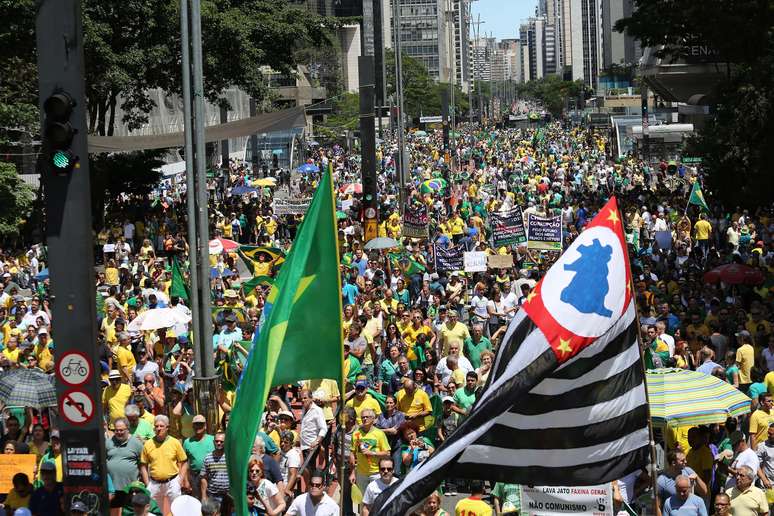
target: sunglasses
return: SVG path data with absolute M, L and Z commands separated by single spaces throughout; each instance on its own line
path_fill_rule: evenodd
M 320 488 L 324 485 L 323 484 L 322 482 L 317 483 L 313 482 L 310 482 L 310 486 L 314 488 Z
M 214 443 L 217 444 L 223 444 L 224 442 L 224 440 L 215 440 Z
M 383 472 L 386 472 L 393 471 L 393 468 L 391 467 L 387 468 L 383 467 L 380 467 L 379 470 Z

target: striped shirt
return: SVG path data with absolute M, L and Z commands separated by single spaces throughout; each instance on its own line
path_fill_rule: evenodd
M 225 454 L 216 457 L 213 453 L 208 453 L 204 459 L 200 475 L 201 477 L 206 479 L 207 483 L 207 496 L 222 496 L 229 492 L 229 479 Z

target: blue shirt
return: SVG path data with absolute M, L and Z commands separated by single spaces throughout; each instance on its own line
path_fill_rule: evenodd
M 342 296 L 344 300 L 344 304 L 354 305 L 357 296 L 359 292 L 359 288 L 355 285 L 350 283 L 346 283 L 342 288 Z
M 676 495 L 675 478 L 669 476 L 662 472 L 657 478 L 657 483 L 658 495 L 661 500 L 666 500 L 671 497 Z M 695 473 L 691 468 L 686 466 L 682 470 L 680 474 L 685 476 L 689 476 Z
M 677 496 L 673 496 L 668 499 L 664 505 L 664 508 L 662 512 L 663 516 L 677 515 L 680 516 L 707 516 L 708 514 L 703 499 L 691 493 L 685 501 L 681 500 Z
M 697 367 L 696 371 L 709 375 L 712 375 L 713 370 L 717 368 L 721 368 L 723 367 L 711 360 L 710 360 Z

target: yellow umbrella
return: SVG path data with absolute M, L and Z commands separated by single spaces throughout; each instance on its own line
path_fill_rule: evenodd
M 252 182 L 253 186 L 262 187 L 276 187 L 276 179 L 272 178 L 261 178 L 263 179 L 258 179 Z

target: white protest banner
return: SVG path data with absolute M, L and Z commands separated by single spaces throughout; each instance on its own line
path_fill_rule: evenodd
M 275 215 L 286 215 L 290 214 L 294 215 L 301 214 L 305 214 L 312 199 L 300 199 L 296 200 L 280 199 L 275 199 L 271 206 Z
M 487 270 L 487 253 L 480 251 L 464 252 L 464 272 L 483 272 Z
M 527 514 L 531 516 L 556 516 L 563 515 L 586 516 L 613 516 L 612 491 L 610 484 L 578 487 L 538 486 L 532 487 L 521 485 L 521 500 L 522 514 Z

